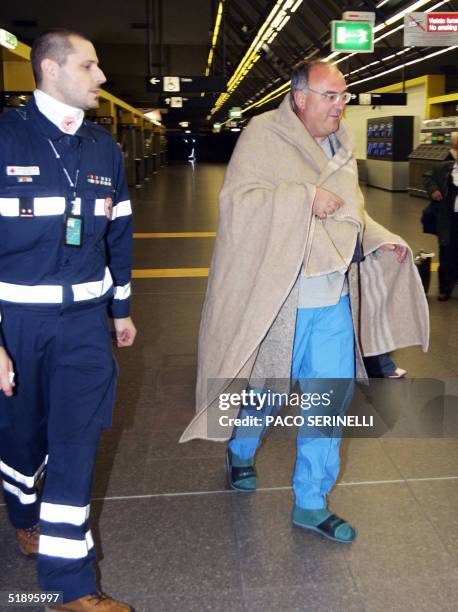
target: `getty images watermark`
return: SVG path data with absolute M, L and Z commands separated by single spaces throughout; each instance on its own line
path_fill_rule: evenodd
M 236 417 L 229 414 L 221 414 L 218 419 L 220 427 L 308 427 L 312 428 L 331 427 L 374 427 L 374 415 L 366 415 L 342 414 L 342 410 L 345 406 L 345 397 L 339 394 L 339 398 L 335 397 L 333 388 L 327 392 L 289 393 L 281 393 L 270 391 L 257 391 L 253 389 L 246 389 L 238 393 L 221 393 L 218 398 L 219 410 L 224 412 L 235 408 L 239 408 L 239 413 Z M 288 407 L 300 408 L 301 414 L 279 414 L 275 412 Z M 333 403 L 338 405 L 335 410 L 331 407 Z M 246 415 L 242 409 L 246 409 Z
M 394 437 L 401 438 L 458 438 L 458 378 L 424 378 L 352 380 L 331 378 L 306 380 L 270 379 L 209 379 L 207 387 L 208 408 L 206 417 L 208 436 L 215 439 L 225 439 L 231 436 L 234 428 L 238 428 L 237 435 L 263 435 L 267 428 L 275 428 L 280 435 L 293 438 L 296 434 L 307 437 L 339 435 L 350 438 Z

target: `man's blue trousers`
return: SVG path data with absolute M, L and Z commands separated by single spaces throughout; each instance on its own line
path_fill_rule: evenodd
M 0 392 L 0 468 L 6 504 L 11 522 L 17 528 L 28 528 L 40 521 L 38 569 L 40 585 L 43 590 L 64 592 L 64 603 L 96 591 L 95 573 L 92 565 L 95 558 L 94 545 L 88 522 L 93 469 L 101 429 L 110 425 L 116 378 L 116 367 L 112 353 L 106 307 L 88 307 L 72 311 L 53 312 L 31 307 L 7 307 L 3 308 L 2 329 L 6 348 L 14 363 L 16 378 L 15 396 L 8 398 Z
M 355 369 L 354 344 L 354 334 L 349 297 L 344 295 L 336 305 L 328 307 L 297 309 L 296 324 L 292 360 L 291 380 L 300 382 L 301 393 L 311 392 L 326 393 L 331 387 L 339 389 L 336 398 L 340 405 L 332 410 L 333 414 L 343 415 L 351 399 Z M 340 457 L 339 450 L 341 438 L 339 429 L 325 435 L 299 428 L 296 445 L 296 462 L 292 482 L 297 506 L 306 509 L 318 509 L 327 507 L 326 496 L 336 481 L 340 466 Z M 241 427 L 235 428 L 229 446 L 232 453 L 245 460 L 253 458 L 265 431 L 265 426 L 247 428 Z M 240 415 L 253 414 L 253 407 L 243 408 Z M 282 408 L 277 405 L 271 412 L 276 413 Z

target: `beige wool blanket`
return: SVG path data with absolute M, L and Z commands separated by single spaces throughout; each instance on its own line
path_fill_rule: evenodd
M 195 438 L 227 439 L 213 434 L 208 426 L 209 410 L 218 411 L 217 398 L 222 391 L 243 389 L 253 372 L 266 377 L 289 377 L 297 300 L 298 275 L 303 264 L 305 276 L 316 276 L 349 269 L 350 291 L 357 349 L 357 374 L 361 376 L 361 352 L 366 356 L 379 354 L 410 345 L 420 345 L 427 351 L 429 332 L 428 304 L 410 250 L 406 263 L 399 264 L 393 253 L 378 250 L 380 246 L 391 243 L 405 244 L 403 240 L 373 221 L 364 210 L 364 200 L 358 184 L 357 170 L 350 139 L 343 122 L 335 137 L 340 145 L 333 158 L 329 158 L 292 110 L 287 96 L 278 109 L 253 118 L 240 137 L 228 167 L 220 195 L 217 234 L 199 332 L 196 415 L 181 437 L 182 442 Z M 338 194 L 345 203 L 333 217 L 321 220 L 311 213 L 317 185 Z M 365 257 L 361 264 L 351 264 L 358 234 L 361 241 Z

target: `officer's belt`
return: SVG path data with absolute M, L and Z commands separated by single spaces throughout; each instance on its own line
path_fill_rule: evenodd
M 63 287 L 59 285 L 37 285 L 31 286 L 0 282 L 0 300 L 13 303 L 42 304 L 57 304 L 63 302 Z M 105 275 L 102 280 L 76 284 L 71 285 L 73 293 L 73 302 L 79 302 L 102 297 L 114 285 L 110 271 L 107 266 L 105 270 Z

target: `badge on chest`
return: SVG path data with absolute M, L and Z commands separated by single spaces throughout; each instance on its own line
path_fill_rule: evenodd
M 81 198 L 76 198 L 70 202 L 70 207 L 71 213 L 66 215 L 64 227 L 64 242 L 65 246 L 78 247 L 82 247 L 83 227 L 83 219 L 81 215 Z
M 112 178 L 110 177 L 101 176 L 94 174 L 90 174 L 86 176 L 87 183 L 91 184 L 104 186 L 108 187 L 112 187 Z
M 69 215 L 66 217 L 65 230 L 65 246 L 80 247 L 82 246 L 82 231 L 83 221 L 82 217 L 78 217 L 73 215 Z

